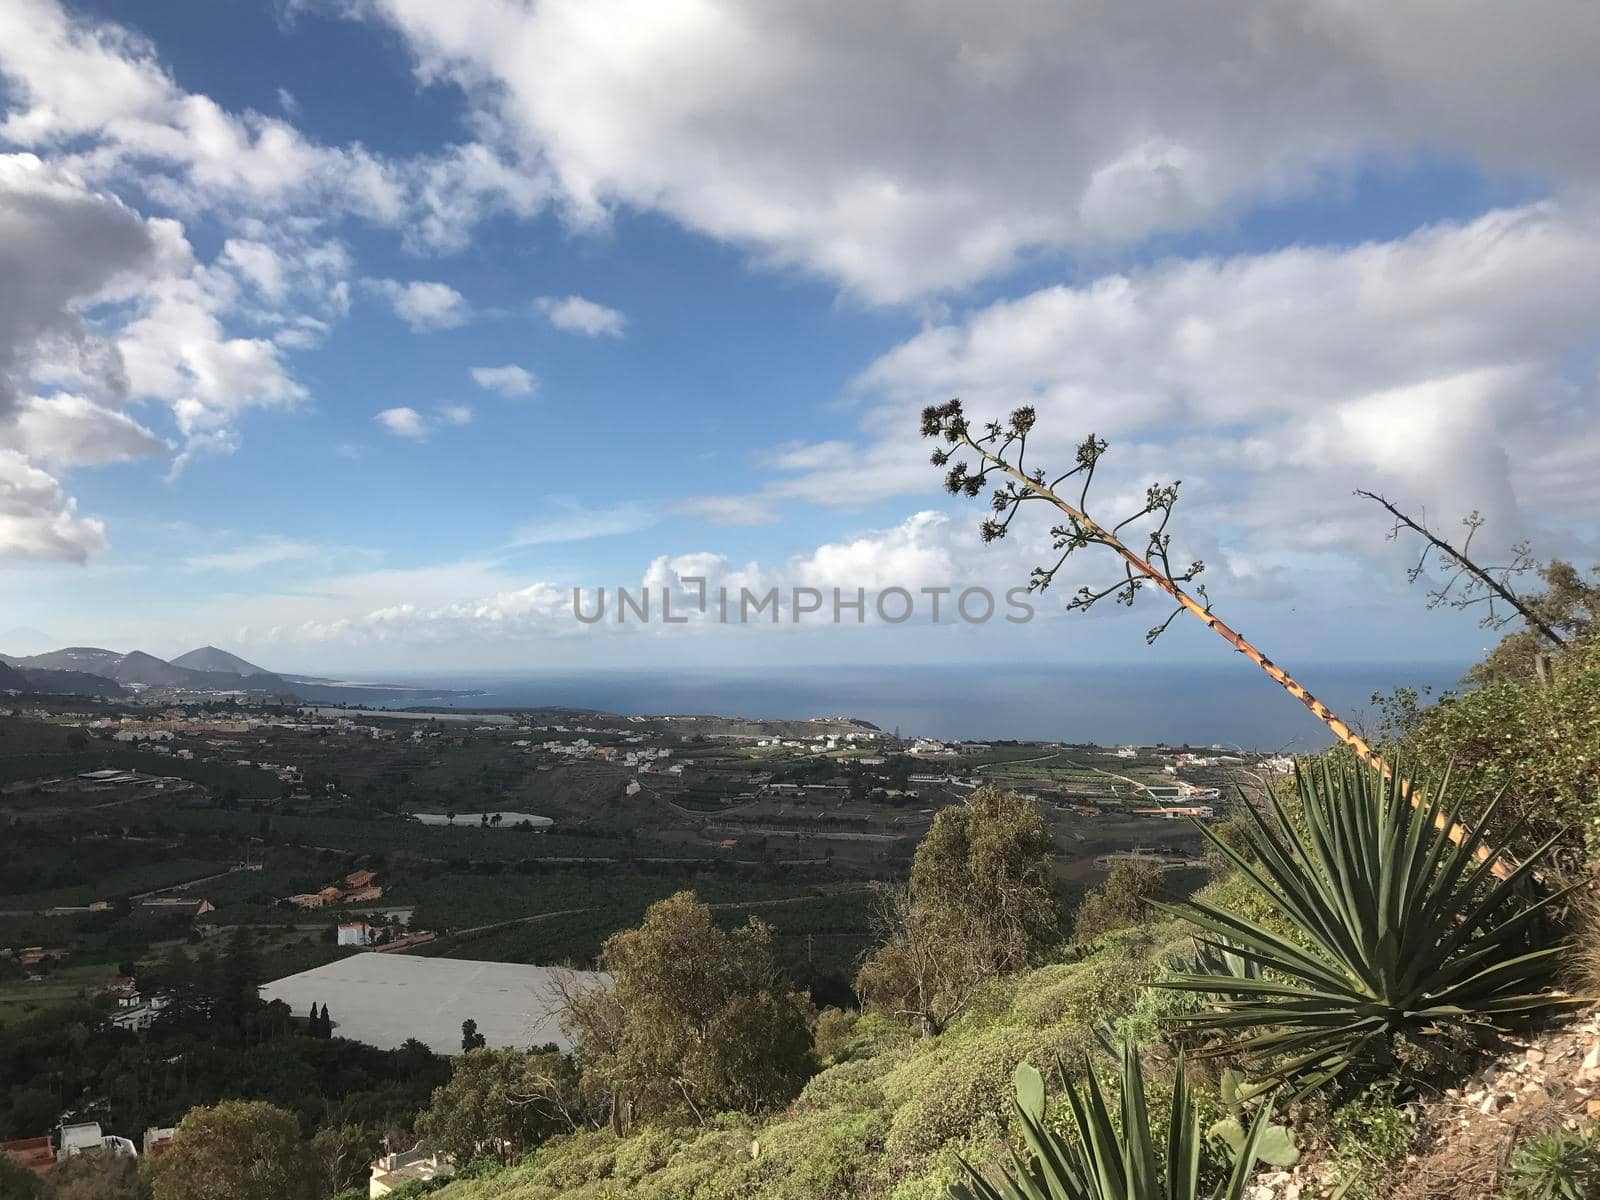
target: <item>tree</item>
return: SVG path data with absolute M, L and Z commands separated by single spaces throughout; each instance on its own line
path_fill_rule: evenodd
M 1600 635 L 1600 567 L 1592 569 L 1588 580 L 1569 563 L 1555 559 L 1538 570 L 1546 588 L 1521 598 L 1524 606 L 1543 627 L 1559 630 L 1564 638 L 1559 648 L 1564 654 Z M 1548 682 L 1549 673 L 1539 671 L 1541 663 L 1550 652 L 1550 646 L 1535 627 L 1510 632 L 1468 676 L 1470 682 L 1478 685 L 1536 678 Z
M 615 1126 L 626 1130 L 634 1117 L 703 1121 L 719 1110 L 764 1111 L 787 1101 L 797 1092 L 812 1068 L 809 1000 L 792 989 L 778 970 L 772 954 L 770 928 L 755 918 L 728 933 L 717 927 L 708 908 L 686 890 L 651 906 L 641 927 L 611 935 L 602 948 L 601 965 L 612 977 L 612 986 L 568 994 L 562 1021 L 577 1037 L 586 1093 L 607 1109 Z
M 77 1154 L 59 1162 L 44 1176 L 41 1200 L 149 1200 L 150 1186 L 140 1175 L 137 1160 L 131 1157 L 106 1153 Z
M 318 1036 L 325 1039 L 332 1037 L 334 1024 L 332 1020 L 328 1005 L 323 1003 L 319 1024 Z
M 863 965 L 854 985 L 866 1004 L 891 1013 L 918 1018 L 927 1034 L 938 1033 L 960 1012 L 977 983 L 1036 964 L 1060 930 L 1061 914 L 1051 875 L 1055 843 L 1036 803 L 992 787 L 976 790 L 966 805 L 943 808 L 917 850 L 908 888 L 888 896 L 882 910 L 885 940 Z
M 475 1019 L 467 1018 L 462 1025 L 462 1035 L 461 1044 L 463 1052 L 469 1052 L 476 1049 L 483 1049 L 486 1045 L 486 1037 L 478 1031 Z
M 311 1007 L 307 1022 L 306 1035 L 313 1038 L 321 1036 L 321 1020 L 318 1003 L 314 1001 Z
M 1032 570 L 1029 589 L 1043 591 L 1050 586 L 1073 554 L 1095 545 L 1110 550 L 1121 559 L 1121 573 L 1107 586 L 1082 585 L 1067 604 L 1069 610 L 1086 611 L 1110 596 L 1130 608 L 1147 584 L 1168 595 L 1177 605 L 1163 621 L 1147 630 L 1146 643 L 1153 643 L 1181 613 L 1188 612 L 1252 662 L 1315 715 L 1357 758 L 1391 778 L 1394 769 L 1350 726 L 1256 646 L 1217 617 L 1203 583 L 1188 587 L 1206 568 L 1199 559 L 1176 571 L 1170 559 L 1171 535 L 1166 531 L 1178 499 L 1180 483 L 1150 485 L 1142 508 L 1119 520 L 1102 522 L 1088 512 L 1088 497 L 1098 465 L 1109 444 L 1091 434 L 1078 445 L 1073 467 L 1050 479 L 1043 468 L 1026 466 L 1027 443 L 1037 418 L 1031 406 L 1016 408 L 1005 422 L 988 422 L 975 435 L 958 398 L 945 403 L 924 408 L 921 418 L 921 434 L 945 443 L 933 452 L 932 464 L 947 469 L 944 485 L 952 494 L 978 497 L 994 475 L 1001 481 L 990 497 L 991 516 L 980 522 L 979 532 L 985 543 L 1004 538 L 1024 504 L 1041 500 L 1065 515 L 1067 521 L 1050 529 L 1055 562 Z M 1481 840 L 1477 850 L 1498 877 L 1505 878 L 1514 866 Z M 1142 527 L 1144 547 L 1142 555 L 1124 540 L 1123 530 Z M 1460 825 L 1445 831 L 1457 845 L 1471 838 L 1471 831 Z M 976 456 L 975 469 L 965 460 L 951 457 L 968 452 Z
M 148 1163 L 153 1200 L 310 1200 L 316 1193 L 318 1171 L 306 1152 L 296 1117 L 285 1109 L 260 1101 L 224 1101 L 214 1106 L 193 1108 L 184 1116 L 168 1148 Z
M 1491 654 L 1468 675 L 1471 682 L 1478 685 L 1541 676 L 1548 681 L 1547 655 L 1566 650 L 1571 642 L 1591 637 L 1600 629 L 1600 566 L 1590 572 L 1596 577 L 1589 582 L 1570 564 L 1557 559 L 1539 567 L 1526 540 L 1512 545 L 1503 564 L 1485 564 L 1472 557 L 1472 540 L 1486 522 L 1476 510 L 1461 520 L 1467 534 L 1459 547 L 1446 540 L 1421 520 L 1412 517 L 1381 495 L 1358 489 L 1355 494 L 1381 505 L 1396 521 L 1388 538 L 1396 541 L 1404 530 L 1421 537 L 1424 549 L 1406 575 L 1413 584 L 1428 574 L 1431 559 L 1441 560 L 1448 573 L 1428 594 L 1428 607 L 1481 608 L 1480 627 L 1499 630 L 1519 616 L 1525 627 L 1506 636 Z M 1546 584 L 1543 591 L 1521 595 L 1516 589 L 1517 578 L 1535 572 Z
M 1140 920 L 1146 900 L 1161 895 L 1162 872 L 1150 864 L 1121 860 L 1113 864 L 1103 885 L 1085 896 L 1074 915 L 1073 940 L 1080 943 L 1089 942 L 1103 933 L 1133 925 Z
M 318 1170 L 318 1194 L 331 1195 L 366 1183 L 370 1165 L 383 1151 L 382 1139 L 372 1130 L 360 1124 L 347 1122 L 320 1128 L 311 1140 L 311 1157 Z
M 492 1154 L 503 1162 L 514 1162 L 553 1134 L 575 1132 L 582 1125 L 582 1103 L 578 1070 L 569 1058 L 557 1051 L 527 1053 L 511 1049 L 474 1048 L 455 1059 L 449 1082 L 434 1091 L 428 1108 L 418 1115 L 415 1129 L 426 1145 L 463 1163 L 481 1154 Z
M 8 1154 L 0 1152 L 0 1200 L 36 1200 L 42 1190 L 41 1178 Z

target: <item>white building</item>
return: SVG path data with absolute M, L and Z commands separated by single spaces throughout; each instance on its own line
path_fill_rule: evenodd
M 436 1153 L 423 1150 L 420 1145 L 409 1152 L 386 1155 L 372 1163 L 369 1181 L 369 1200 L 375 1200 L 388 1195 L 408 1183 L 452 1177 L 454 1173 L 453 1165 Z
M 59 1158 L 63 1159 L 87 1152 L 106 1152 L 111 1154 L 137 1157 L 137 1149 L 132 1141 L 124 1137 L 103 1134 L 101 1127 L 96 1121 L 76 1124 L 64 1124 L 60 1127 Z
M 372 944 L 372 927 L 363 922 L 340 923 L 337 929 L 337 944 L 341 946 L 367 946 Z

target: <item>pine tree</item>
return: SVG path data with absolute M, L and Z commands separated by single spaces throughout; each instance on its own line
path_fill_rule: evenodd
M 310 1012 L 307 1025 L 307 1036 L 316 1037 L 320 1036 L 321 1023 L 317 1003 L 313 1002 Z
M 328 1005 L 324 1004 L 322 1008 L 320 1035 L 324 1039 L 332 1037 L 333 1024 Z

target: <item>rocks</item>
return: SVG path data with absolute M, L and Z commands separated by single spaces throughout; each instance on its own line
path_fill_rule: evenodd
M 1509 1044 L 1503 1055 L 1419 1106 L 1417 1149 L 1384 1185 L 1394 1200 L 1491 1200 L 1502 1192 L 1505 1165 L 1518 1140 L 1560 1127 L 1575 1128 L 1600 1121 L 1600 1011 L 1549 1028 L 1531 1040 Z M 1327 1147 L 1302 1138 L 1303 1158 L 1291 1171 L 1263 1169 L 1252 1182 L 1247 1200 L 1327 1200 L 1343 1181 Z

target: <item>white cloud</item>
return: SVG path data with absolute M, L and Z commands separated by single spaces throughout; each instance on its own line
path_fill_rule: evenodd
M 52 476 L 33 466 L 16 451 L 0 449 L 0 558 L 49 559 L 83 562 L 92 554 L 104 550 L 108 544 L 103 521 L 77 516 L 75 503 Z
M 75 162 L 86 173 L 109 179 L 152 164 L 181 172 L 181 178 L 155 173 L 144 180 L 148 191 L 178 210 L 241 198 L 263 206 L 324 205 L 392 224 L 399 221 L 407 205 L 403 172 L 359 147 L 324 147 L 307 140 L 288 122 L 257 113 L 229 114 L 207 96 L 182 91 L 160 65 L 152 46 L 120 25 L 70 17 L 55 0 L 15 0 L 0 9 L 0 72 L 10 83 L 15 99 L 0 125 L 0 137 L 19 145 L 41 149 L 71 145 Z
M 517 365 L 506 365 L 497 367 L 471 367 L 470 374 L 474 382 L 484 389 L 497 392 L 505 396 L 527 395 L 533 391 L 537 381 L 531 372 Z
M 20 444 L 30 456 L 41 462 L 58 467 L 97 466 L 165 455 L 169 447 L 162 439 L 122 412 L 98 404 L 82 396 L 61 393 L 46 397 L 32 396 L 23 401 L 16 418 Z
M 542 297 L 537 302 L 539 308 L 556 328 L 566 332 L 582 334 L 590 337 L 605 336 L 620 337 L 624 332 L 627 320 L 620 311 L 574 295 L 563 297 Z
M 383 410 L 373 418 L 389 432 L 394 435 L 415 440 L 424 440 L 428 434 L 428 425 L 424 417 L 414 408 L 402 406 Z
M 1134 494 L 1152 479 L 1182 477 L 1190 493 L 1186 525 L 1213 523 L 1231 542 L 1255 547 L 1373 545 L 1373 517 L 1348 496 L 1357 485 L 1391 492 L 1411 506 L 1449 515 L 1480 507 L 1505 539 L 1528 530 L 1534 520 L 1580 519 L 1594 495 L 1592 485 L 1573 491 L 1550 481 L 1600 476 L 1600 411 L 1582 363 L 1600 323 L 1600 220 L 1592 208 L 1540 204 L 1423 229 L 1399 241 L 1336 249 L 1297 248 L 1263 255 L 1172 262 L 989 305 L 951 323 L 930 327 L 880 358 L 862 375 L 863 445 L 784 447 L 779 460 L 793 472 L 772 482 L 766 496 L 861 504 L 927 489 L 937 478 L 913 432 L 922 405 L 959 395 L 974 419 L 989 419 L 1029 403 L 1040 413 L 1029 459 L 1038 466 L 1069 462 L 1073 443 L 1091 431 L 1114 441 L 1106 483 Z
M 441 426 L 458 428 L 471 424 L 475 414 L 470 406 L 462 404 L 445 404 L 437 407 L 431 417 L 412 407 L 406 406 L 394 407 L 381 411 L 373 419 L 392 435 L 419 441 L 425 440 Z M 346 457 L 360 457 L 359 447 L 342 447 L 337 451 Z
M 78 562 L 107 545 L 102 522 L 77 516 L 74 503 L 55 478 L 30 461 L 30 456 L 67 468 L 152 453 L 161 445 L 154 435 L 106 404 L 121 404 L 129 385 L 125 365 L 116 345 L 84 323 L 78 312 L 83 306 L 119 295 L 155 269 L 159 254 L 150 225 L 115 199 L 92 190 L 73 174 L 48 166 L 32 155 L 0 155 L 0 330 L 0 557 L 59 558 Z M 44 376 L 92 389 L 105 404 L 84 396 L 22 397 L 20 383 Z
M 859 3 L 843 0 L 752 5 L 734 0 L 460 0 L 369 0 L 362 6 L 404 33 L 426 81 L 452 80 L 468 94 L 487 137 L 509 154 L 547 169 L 574 225 L 595 225 L 619 207 L 661 212 L 695 230 L 828 277 L 875 301 L 899 301 L 1003 272 L 1034 248 L 1095 248 L 1222 221 L 1253 205 L 1337 186 L 1339 173 L 1424 152 L 1583 187 L 1600 179 L 1600 74 L 1593 69 L 1600 9 L 1566 0 L 1352 3 L 1240 0 L 1176 10 L 1164 0 L 1132 0 L 1112 5 Z
M 533 545 L 586 540 L 635 532 L 650 528 L 658 522 L 660 516 L 654 507 L 636 502 L 627 502 L 603 508 L 588 508 L 569 500 L 552 500 L 546 515 L 523 526 L 513 534 L 512 545 Z
M 435 281 L 402 282 L 390 279 L 365 280 L 366 285 L 378 294 L 388 299 L 395 313 L 415 332 L 420 333 L 459 327 L 470 319 L 470 310 L 464 297 L 449 285 Z
M 781 518 L 770 497 L 757 494 L 742 495 L 702 496 L 684 498 L 674 503 L 673 511 L 679 515 L 706 520 L 712 524 L 724 526 L 751 526 L 775 523 Z
M 155 267 L 158 247 L 150 225 L 115 198 L 92 190 L 73 174 L 48 166 L 32 154 L 0 155 L 0 326 L 0 418 L 16 404 L 15 372 L 45 357 L 65 363 L 74 376 L 90 379 L 106 391 L 117 391 L 126 384 L 113 346 L 83 325 L 77 308 L 149 274 Z
M 189 556 L 184 561 L 185 568 L 195 571 L 212 571 L 230 573 L 248 573 L 266 568 L 317 560 L 324 556 L 324 549 L 318 545 L 276 535 L 254 539 L 231 549 Z

